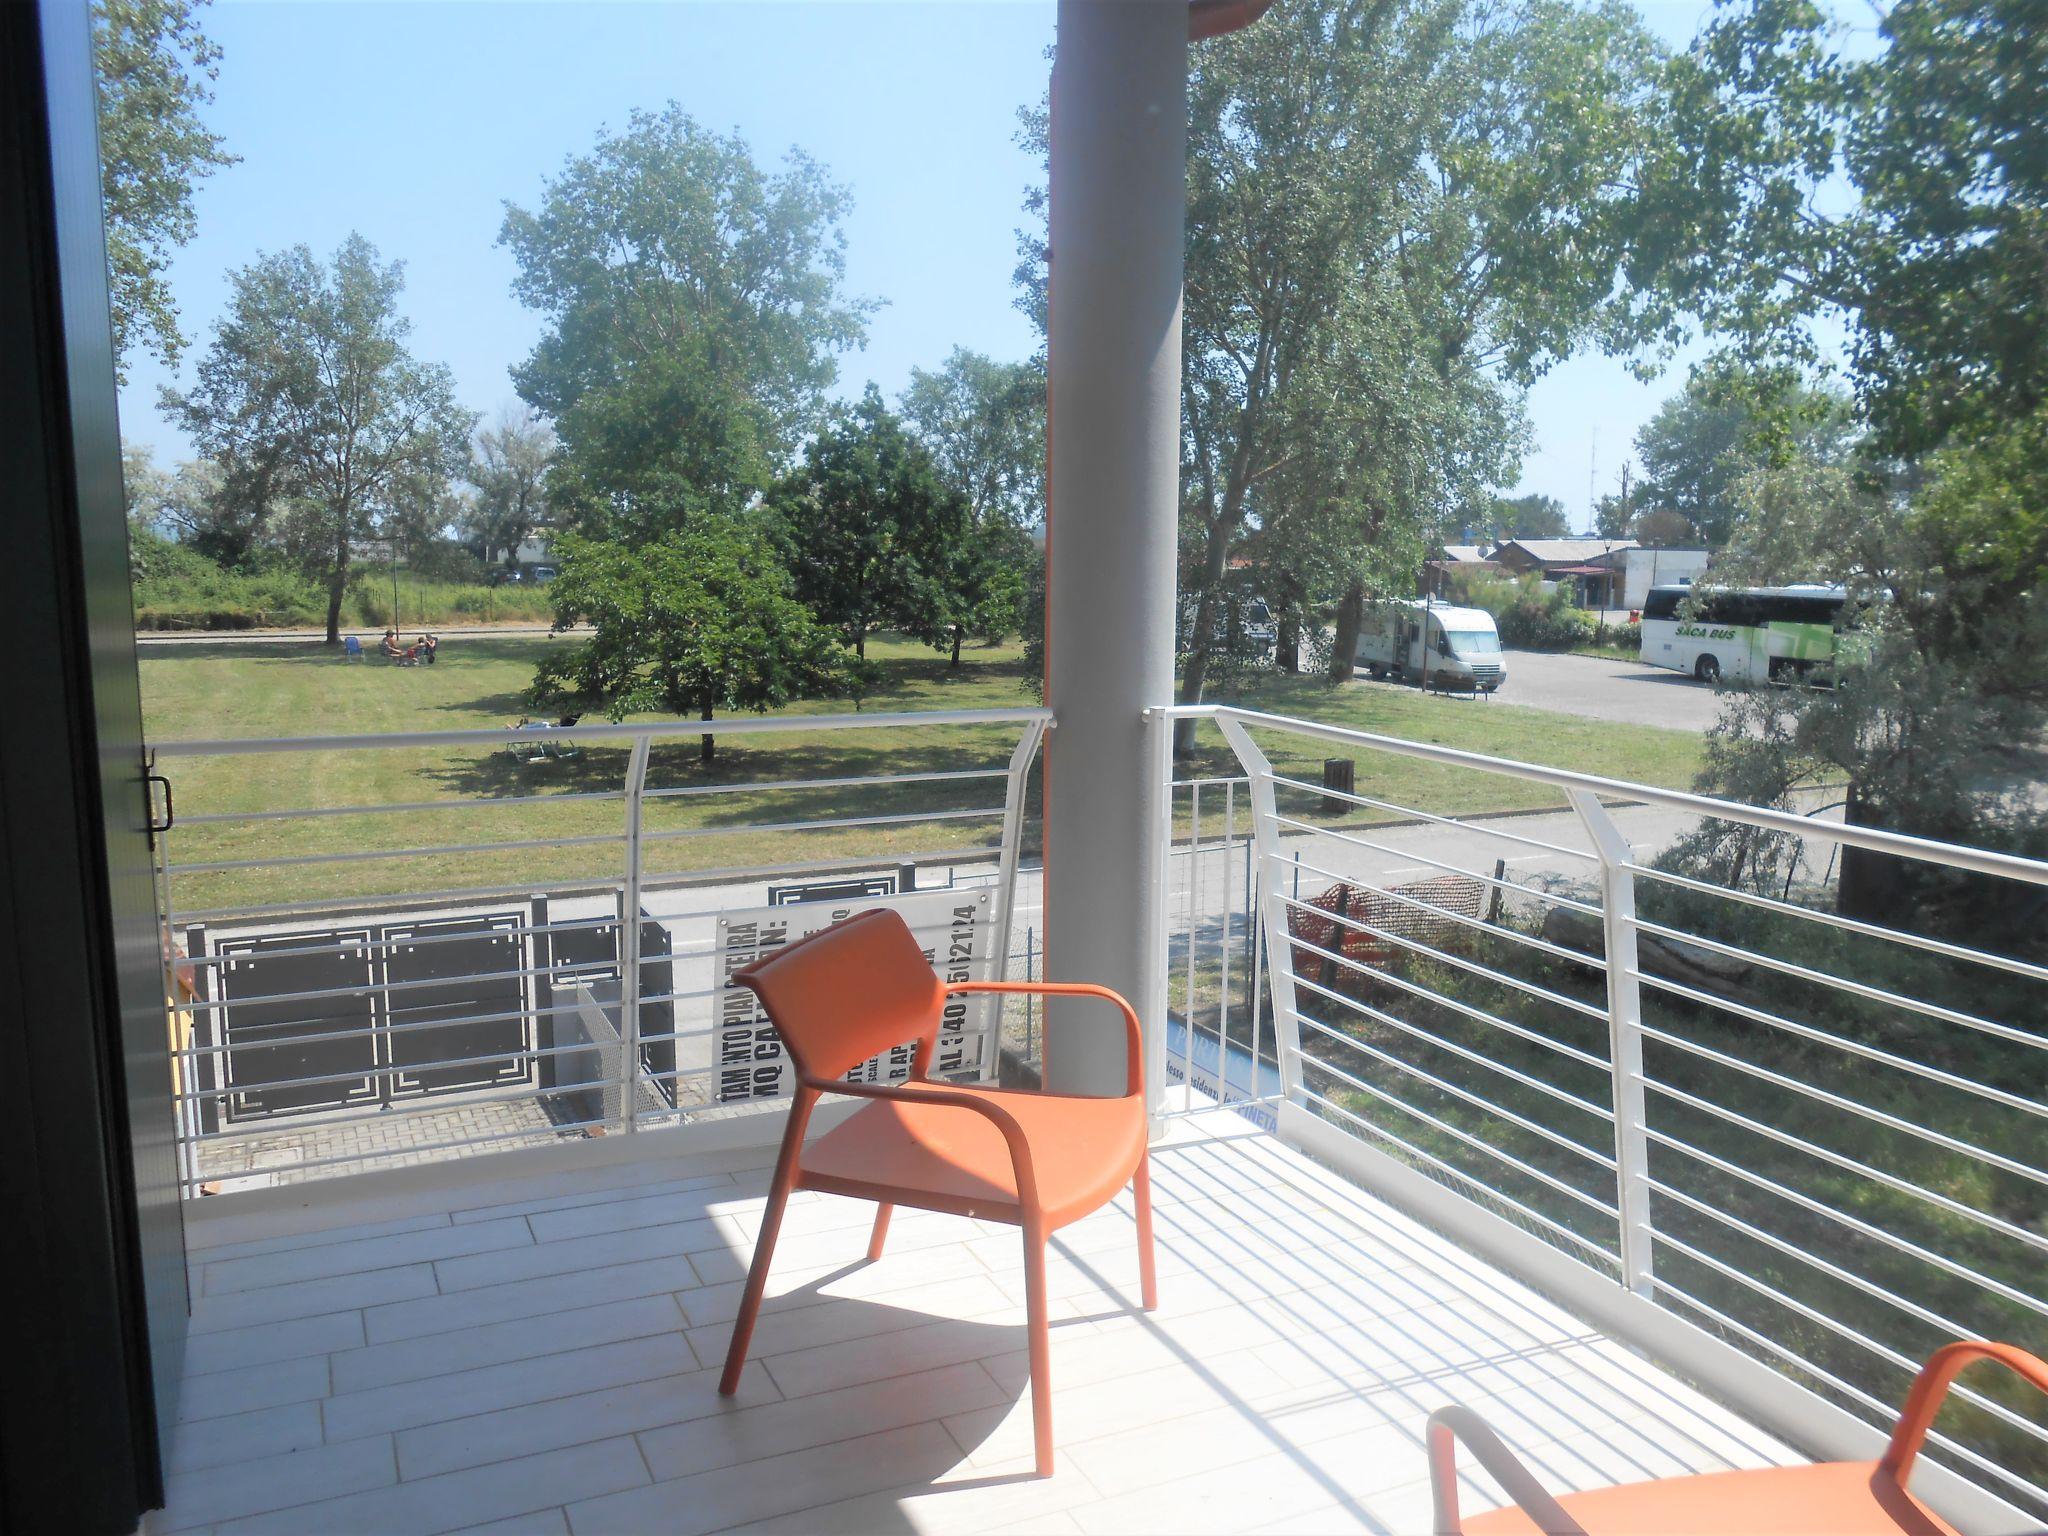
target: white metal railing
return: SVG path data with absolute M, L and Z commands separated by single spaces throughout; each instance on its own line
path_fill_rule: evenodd
M 340 1173 L 734 1113 L 756 1096 L 723 1091 L 720 953 L 726 917 L 764 907 L 768 882 L 911 870 L 925 892 L 906 906 L 943 965 L 950 944 L 977 978 L 1007 972 L 1029 776 L 1051 714 L 1032 708 L 158 743 L 157 768 L 178 781 L 179 816 L 155 846 L 186 1192 Z M 854 733 L 874 746 L 875 769 L 705 782 L 651 780 L 659 745 L 713 736 L 725 745 L 793 734 Z M 423 754 L 423 766 L 497 783 L 442 799 L 330 804 L 247 804 L 250 759 L 292 754 L 290 786 L 395 750 Z M 956 1030 L 966 1074 L 994 1077 L 1003 1009 L 983 1005 Z M 517 836 L 417 839 L 421 821 L 444 826 L 442 813 L 510 814 Z M 920 732 L 912 767 L 898 761 L 904 731 Z M 740 859 L 693 853 L 750 842 Z M 804 856 L 818 833 L 837 839 L 829 852 Z M 602 763 L 583 754 L 600 745 L 626 748 Z M 823 814 L 798 814 L 819 794 L 833 801 Z M 917 803 L 877 804 L 883 792 Z
M 1787 1390 L 1888 1427 L 1912 1371 L 1936 1343 L 1963 1336 L 2005 1336 L 2040 1349 L 2048 1330 L 2048 1044 L 2048 968 L 2027 958 L 1662 869 L 1630 846 L 1627 818 L 1662 816 L 1658 837 L 1705 817 L 2036 889 L 2048 886 L 2048 863 L 1227 706 L 1154 710 L 1156 729 L 1192 717 L 1221 733 L 1249 802 L 1276 1085 L 1266 1092 L 1193 1093 L 1167 1110 L 1231 1101 L 1275 1115 L 1282 1136 L 1385 1183 L 1390 1159 L 1520 1229 L 1515 1243 L 1541 1243 L 1580 1262 L 1578 1287 L 1612 1287 L 1775 1368 Z M 1946 1462 L 2004 1498 L 2048 1509 L 2048 1428 L 2036 1404 L 1987 1386 L 1936 1441 Z M 1449 814 L 1381 786 L 1418 768 L 1556 793 L 1547 816 Z M 1360 792 L 1313 783 L 1291 760 L 1333 748 L 1385 769 Z M 1446 906 L 1428 882 L 1465 882 L 1488 898 L 1484 916 Z M 1884 974 L 1884 948 L 1920 958 L 1923 990 Z M 1404 889 L 1394 865 L 1412 865 L 1424 879 Z M 1240 1044 L 1267 1052 L 1239 1020 Z

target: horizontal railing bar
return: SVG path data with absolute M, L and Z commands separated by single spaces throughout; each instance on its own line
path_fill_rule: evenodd
M 188 1045 L 180 1049 L 190 1057 L 225 1055 L 230 1057 L 245 1052 L 367 1038 L 371 1032 L 359 1024 L 344 1029 L 270 1039 L 240 1040 L 210 1045 Z M 581 1008 L 580 1002 L 449 1018 L 376 1025 L 375 1033 L 382 1035 L 411 1033 L 425 1030 L 514 1021 L 558 1015 Z
M 359 911 L 367 903 L 392 903 L 397 916 L 405 911 L 430 912 L 429 902 L 482 904 L 491 901 L 529 901 L 537 894 L 569 900 L 595 899 L 608 895 L 616 898 L 623 882 L 617 874 L 549 881 L 543 893 L 531 881 L 516 885 L 499 885 L 322 897 L 244 907 L 176 910 L 167 915 L 166 924 L 181 926 Z
M 1911 1196 L 2043 1252 L 2048 1252 L 2048 1238 L 1849 1156 L 1766 1125 L 1646 1074 L 1641 1080 L 1647 1088 L 1695 1108 L 1704 1113 Z
M 1636 979 L 1659 990 L 1793 1034 L 1996 1103 L 2038 1115 L 2048 1115 L 2048 1104 L 1997 1088 L 1810 1025 L 1802 1024 L 1751 1006 L 1638 970 Z
M 303 1087 L 317 1086 L 488 1063 L 546 1059 L 573 1052 L 602 1049 L 618 1043 L 589 1041 L 551 1047 L 519 1048 L 452 1059 L 414 1063 L 379 1062 L 357 1070 L 291 1079 L 235 1084 L 210 1089 L 175 1091 L 172 1098 L 181 1102 L 198 1102 Z M 478 1092 L 497 1092 L 495 1088 L 478 1088 Z
M 1294 910 L 1327 918 L 1352 931 L 1382 940 L 1554 1005 L 1604 1023 L 1608 1017 L 1607 1010 L 1493 969 L 1482 964 L 1433 947 L 1357 919 L 1306 903 L 1283 893 L 1279 899 Z
M 1447 918 L 1491 937 L 1501 937 L 1567 962 L 1604 972 L 1607 968 L 1604 957 L 1586 954 L 1500 924 L 1496 924 L 1421 900 L 1392 887 L 1363 881 L 1360 877 L 1343 875 L 1291 856 L 1280 865 L 1284 869 L 1299 868 L 1336 881 L 1367 890 L 1429 913 Z
M 1001 845 L 978 845 L 954 849 L 923 850 L 899 853 L 848 856 L 747 866 L 728 866 L 667 871 L 647 871 L 642 877 L 642 891 L 670 886 L 765 878 L 843 869 L 872 869 L 920 860 L 955 864 L 1000 858 Z M 989 887 L 957 887 L 968 892 Z M 926 894 L 922 891 L 904 894 Z
M 1479 1052 L 1447 1040 L 1361 1000 L 1349 997 L 1308 978 L 1296 975 L 1295 986 L 1306 988 L 1345 1006 L 1358 1009 L 1379 1022 L 1472 1062 L 1487 1070 L 1507 1077 L 1579 1111 L 1611 1123 L 1614 1119 L 1612 1109 L 1573 1094 Z
M 573 966 L 568 961 L 556 965 L 390 982 L 367 978 L 359 983 L 336 988 L 315 989 L 235 998 L 195 999 L 179 1005 L 191 1012 L 212 1012 L 280 1003 L 321 1001 L 365 995 L 451 987 L 464 984 L 552 976 Z M 292 1021 L 277 1020 L 258 1027 L 268 1027 Z
M 1921 1363 L 1788 1294 L 1666 1232 L 1658 1231 L 1657 1241 L 1735 1282 L 1767 1300 L 1817 1324 L 1845 1340 L 1879 1357 L 1910 1377 L 1917 1374 Z M 1956 1396 L 2048 1444 L 2048 1430 L 1961 1383 L 1950 1388 Z M 1970 1331 L 1956 1330 L 1956 1338 L 1975 1337 Z
M 1389 985 L 1412 996 L 1449 1008 L 1465 1016 L 1546 1047 L 1605 1073 L 1611 1072 L 1607 1060 L 1532 1029 L 1512 1022 L 1443 993 L 1437 992 L 1389 972 L 1375 970 L 1349 957 L 1323 948 L 1303 939 L 1291 938 L 1291 945 L 1332 961 L 1372 980 Z M 1301 978 L 1298 971 L 1293 971 L 1297 983 Z
M 1826 822 L 1771 808 L 1748 806 L 1704 795 L 1527 763 L 1224 705 L 1179 707 L 1173 714 L 1191 717 L 1228 717 L 1247 727 L 1278 730 L 1452 766 L 1494 773 L 1566 789 L 1580 789 L 1624 799 L 1633 799 L 1718 819 L 1857 847 L 2037 885 L 2048 885 L 2048 862 L 1926 839 L 1845 822 Z
M 1644 1024 L 1640 1026 L 1645 1036 L 1717 1065 L 1949 1151 L 2004 1170 L 2032 1182 L 2048 1185 L 2048 1171 L 1994 1152 L 1857 1101 L 1695 1042 L 1655 1026 Z
M 614 1077 L 576 1084 L 543 1087 L 454 1089 L 439 1094 L 426 1094 L 375 1107 L 353 1106 L 318 1115 L 286 1115 L 267 1123 L 263 1129 L 244 1128 L 191 1135 L 186 1138 L 188 1145 L 203 1146 L 231 1140 L 245 1140 L 254 1135 L 293 1134 L 362 1124 L 372 1115 L 379 1126 L 395 1121 L 477 1104 L 497 1106 L 532 1103 L 564 1093 L 618 1085 L 621 1079 Z M 387 1065 L 367 1076 L 391 1076 L 411 1069 Z
M 624 833 L 597 834 L 346 852 L 171 864 L 168 871 L 175 875 L 194 875 L 255 869 L 360 863 L 405 858 L 602 845 L 624 845 Z
M 561 1137 L 575 1131 L 596 1128 L 608 1128 L 618 1123 L 613 1119 L 600 1118 L 467 1137 L 419 1146 L 373 1149 L 292 1163 L 282 1168 L 257 1170 L 260 1174 L 300 1173 L 324 1167 L 386 1160 L 390 1158 L 474 1147 L 509 1140 L 539 1137 Z M 210 1174 L 202 1173 L 181 1179 L 182 1186 L 194 1188 L 208 1183 L 250 1175 L 218 1170 Z M 285 1127 L 268 1131 L 254 1130 L 245 1133 L 250 1137 L 290 1133 Z
M 1886 940 L 1960 960 L 1986 965 L 2036 980 L 2048 981 L 2048 967 L 1985 951 L 1745 891 L 1717 885 L 1648 866 L 1630 863 L 1619 866 L 1638 876 L 1862 935 Z
M 2048 1301 L 2036 1297 L 1844 1211 L 1745 1168 L 1704 1149 L 1652 1127 L 1645 1127 L 1645 1135 L 1655 1142 L 1710 1166 L 1722 1173 L 1839 1224 L 1895 1250 L 1976 1285 L 2048 1318 Z
M 1327 827 L 1276 814 L 1274 818 L 1276 824 L 1294 828 L 1313 835 L 1330 838 L 1465 878 L 1599 918 L 1603 915 L 1597 906 L 1549 891 L 1444 862 L 1413 851 L 1396 849 L 1348 831 Z M 1288 860 L 1275 854 L 1284 869 Z
M 956 726 L 1053 724 L 1053 712 L 1045 708 L 993 708 L 926 712 L 788 714 L 773 716 L 718 717 L 699 721 L 670 721 L 634 724 L 618 722 L 527 730 L 527 738 L 546 741 L 665 740 L 715 735 L 725 737 L 798 732 L 921 729 Z M 520 727 L 482 729 L 152 742 L 157 757 L 238 756 L 287 752 L 325 752 L 430 747 L 499 747 L 518 743 Z
M 211 967 L 254 958 L 273 959 L 339 955 L 367 948 L 382 949 L 402 942 L 409 946 L 424 946 L 473 941 L 479 933 L 473 932 L 422 935 L 401 940 L 364 939 L 336 944 L 186 956 L 178 957 L 177 964 L 198 967 Z M 487 931 L 496 935 L 528 937 L 548 933 L 590 931 L 618 924 L 616 916 L 536 925 L 529 924 Z
M 724 836 L 748 833 L 783 833 L 865 827 L 890 826 L 940 821 L 1001 818 L 1006 814 L 1003 807 L 960 809 L 768 823 L 744 823 L 703 827 L 673 828 L 643 831 L 643 839 L 650 841 Z
M 1981 1033 L 2048 1051 L 2048 1037 L 1869 985 L 1683 931 L 1640 919 L 1635 922 L 1637 930 L 1759 964 L 1770 970 Z
M 1542 851 L 1598 864 L 1598 855 L 1590 851 L 1553 843 L 1510 831 L 1425 811 L 1418 808 L 1338 789 L 1317 785 L 1276 773 L 1271 776 L 1274 783 L 1312 794 L 1348 801 L 1355 804 L 1388 811 L 1408 817 L 1510 842 Z M 1570 814 L 1567 807 L 1558 806 L 1557 814 Z
M 1860 1275 L 1836 1265 L 1649 1176 L 1645 1182 L 1659 1194 L 1692 1208 L 1743 1236 L 1763 1244 L 1956 1338 L 1975 1338 L 1977 1331 L 1898 1295 Z M 2039 1425 L 1977 1393 L 1958 1387 L 1961 1395 L 2047 1442 L 2048 1427 Z M 1917 1370 L 1918 1363 L 1825 1317 L 1815 1316 L 1816 1321 L 1881 1354 L 1911 1374 Z M 1805 1311 L 1805 1305 L 1747 1275 L 1739 1275 L 1740 1282 L 1795 1311 Z M 1709 1258 L 1660 1227 L 1652 1230 L 1657 1241 L 1669 1244 L 1710 1267 L 1720 1267 L 1720 1261 Z
M 1431 1153 L 1413 1145 L 1394 1133 L 1365 1119 L 1346 1107 L 1303 1085 L 1299 1090 L 1303 1097 L 1342 1116 L 1370 1134 L 1399 1148 L 1405 1153 L 1479 1191 L 1487 1199 L 1513 1209 L 1517 1213 L 1583 1249 L 1618 1267 L 1620 1262 L 1618 1255 L 1541 1212 L 1518 1201 Z
M 1845 1381 L 1802 1356 L 1652 1272 L 1651 1284 L 1771 1353 L 1798 1370 L 1803 1371 L 1868 1408 L 1878 1416 L 1879 1425 L 1889 1425 L 1896 1418 L 1896 1408 Z M 1998 1476 L 2002 1481 L 2039 1499 L 2048 1499 L 2047 1491 L 1938 1432 L 1930 1431 L 1927 1439 L 1946 1450 Z
M 190 826 L 448 810 L 481 810 L 576 801 L 622 801 L 625 797 L 623 789 L 475 799 L 447 799 L 421 802 L 215 813 L 189 814 L 177 817 L 178 828 Z
M 1170 788 L 1176 789 L 1236 785 L 1247 785 L 1251 782 L 1249 774 L 1240 774 L 1235 776 L 1223 775 L 1210 776 L 1188 779 L 1178 778 L 1170 781 Z
M 1296 1020 L 1334 1041 L 1366 1054 L 1441 1091 L 1449 1094 L 1612 1171 L 1616 1165 L 1613 1158 L 1484 1097 L 1440 1078 L 1389 1053 L 1347 1034 L 1297 1009 Z
M 827 788 L 866 787 L 876 785 L 996 779 L 1007 777 L 1008 770 L 1000 767 L 913 773 L 788 780 L 708 785 L 675 786 L 643 790 L 644 799 L 708 796 L 759 792 L 764 793 Z
M 1298 1053 L 1303 1061 L 1318 1067 L 1355 1089 L 1364 1092 L 1444 1134 L 1448 1135 L 1526 1176 L 1571 1198 L 1602 1214 L 1619 1219 L 1618 1209 L 1476 1136 L 1446 1122 L 1391 1093 L 1354 1076 L 1340 1067 L 1301 1049 Z

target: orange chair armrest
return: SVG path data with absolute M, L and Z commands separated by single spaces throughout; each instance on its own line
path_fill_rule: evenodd
M 1903 1485 L 1956 1375 L 1969 1365 L 1984 1359 L 1996 1361 L 2043 1393 L 2048 1395 L 2048 1363 L 2012 1345 L 1969 1339 L 1945 1345 L 1931 1355 L 1914 1380 L 1888 1446 L 1878 1465 Z
M 1531 1472 L 1475 1413 L 1461 1406 L 1447 1406 L 1432 1413 L 1427 1422 L 1427 1450 L 1431 1474 L 1435 1536 L 1463 1536 L 1457 1501 L 1456 1444 L 1460 1440 L 1517 1505 L 1548 1536 L 1587 1536 L 1584 1530 L 1536 1480 Z
M 1141 1026 L 1132 1005 L 1113 989 L 1094 984 L 1041 981 L 966 981 L 946 985 L 947 993 L 1028 993 L 1037 995 L 1090 997 L 1113 1003 L 1121 1012 L 1126 1027 L 1127 1045 L 1127 1077 L 1126 1096 L 1135 1096 L 1143 1092 L 1143 1054 Z
M 983 1097 L 940 1088 L 911 1088 L 899 1085 L 860 1084 L 804 1078 L 802 1083 L 820 1092 L 880 1100 L 940 1105 L 972 1111 L 993 1122 L 1004 1138 L 1009 1151 L 1021 1206 L 1036 1212 L 1039 1204 L 1029 1141 L 1019 1123 L 1006 1110 Z

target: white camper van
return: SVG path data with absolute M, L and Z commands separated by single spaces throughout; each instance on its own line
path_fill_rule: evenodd
M 1484 610 L 1400 599 L 1369 605 L 1364 615 L 1353 662 L 1374 678 L 1393 676 L 1426 687 L 1448 691 L 1492 693 L 1507 679 L 1498 635 L 1492 616 Z

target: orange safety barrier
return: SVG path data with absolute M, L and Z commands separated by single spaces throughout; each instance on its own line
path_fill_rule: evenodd
M 737 970 L 732 979 L 754 991 L 797 1067 L 797 1086 L 719 1390 L 729 1396 L 737 1389 L 788 1197 L 797 1188 L 836 1193 L 879 1203 L 867 1257 L 879 1260 L 895 1204 L 1016 1224 L 1023 1233 L 1037 1471 L 1053 1472 L 1045 1250 L 1049 1233 L 1100 1208 L 1130 1182 L 1134 1194 L 1143 1306 L 1157 1307 L 1140 1026 L 1131 1005 L 1110 989 L 1085 984 L 939 981 L 900 914 L 882 908 L 852 917 Z M 1088 1097 L 931 1082 L 928 1072 L 946 999 L 959 993 L 1027 993 L 1102 999 L 1121 1009 L 1127 1036 L 1126 1088 L 1120 1097 Z M 845 1074 L 874 1055 L 914 1039 L 917 1045 L 909 1081 L 893 1086 L 844 1082 Z M 803 1140 L 816 1101 L 828 1092 L 872 1100 L 809 1147 Z
M 1840 1462 L 1725 1472 L 1641 1482 L 1553 1498 L 1474 1413 L 1458 1406 L 1438 1410 L 1428 1420 L 1428 1443 L 1437 1536 L 1728 1536 L 1862 1536 L 1899 1531 L 1918 1536 L 1956 1536 L 1953 1529 L 1907 1491 L 1905 1482 L 1955 1374 L 1976 1360 L 1994 1360 L 2048 1394 L 2048 1364 L 2015 1346 L 1964 1340 L 1937 1349 L 1915 1378 L 1885 1453 L 1874 1461 Z M 1514 1506 L 1461 1521 L 1457 1505 L 1455 1443 L 1462 1442 L 1514 1501 Z

